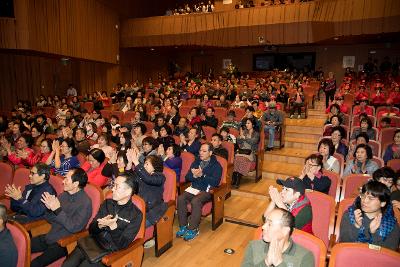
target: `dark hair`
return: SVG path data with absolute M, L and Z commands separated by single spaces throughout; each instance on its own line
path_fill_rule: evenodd
M 197 107 L 193 107 L 194 108 L 191 108 L 190 112 L 193 110 L 197 111 L 196 112 L 197 117 L 199 114 L 199 109 Z
M 378 198 L 380 202 L 385 202 L 386 204 L 385 206 L 381 208 L 381 213 L 385 213 L 387 207 L 390 203 L 390 190 L 384 184 L 374 180 L 371 180 L 362 186 L 361 193 L 364 194 L 368 192 L 369 193 L 373 196 Z
M 95 160 L 101 164 L 103 163 L 106 157 L 104 152 L 102 152 L 104 151 L 98 148 L 95 148 L 89 151 L 89 155 L 91 155 Z
M 200 128 L 196 127 L 192 127 L 194 128 L 189 129 L 189 131 L 194 129 L 196 133 L 194 134 L 196 134 L 196 138 L 200 137 L 201 133 L 201 132 Z
M 32 147 L 33 143 L 33 139 L 31 135 L 26 134 L 22 134 L 18 139 L 23 138 L 25 141 L 28 147 Z
M 0 204 L 0 218 L 3 222 L 3 223 L 5 226 L 8 220 L 7 209 L 5 205 L 1 203 Z
M 340 114 L 340 106 L 337 104 L 332 104 L 329 110 L 330 112 L 334 106 L 338 111 Z
M 398 129 L 394 132 L 393 139 L 393 141 L 397 133 L 400 133 L 400 129 Z
M 366 141 L 366 143 L 369 143 L 369 137 L 366 133 L 362 132 L 360 133 L 356 136 L 356 140 L 360 137 L 364 138 Z
M 135 178 L 132 172 L 124 172 L 118 175 L 125 178 L 125 184 L 129 187 L 130 187 L 132 191 L 131 195 L 137 194 L 138 192 L 139 186 L 138 182 Z
M 113 118 L 114 118 L 118 121 L 116 122 L 119 122 L 119 120 L 118 116 L 114 115 L 111 115 L 110 120 Z
M 128 160 L 126 155 L 126 151 L 121 150 L 121 152 L 120 150 L 117 154 L 117 159 L 120 158 L 122 158 L 126 167 L 127 163 L 128 165 Z
M 120 134 L 125 138 L 125 142 L 124 146 L 127 148 L 131 148 L 131 142 L 132 136 L 130 132 L 129 131 L 127 132 L 121 132 Z M 118 147 L 121 147 L 121 143 L 120 146 Z
M 247 118 L 246 117 L 245 122 L 246 124 L 248 120 L 249 121 L 252 123 L 253 129 L 253 130 L 258 132 L 259 131 L 257 122 L 255 118 L 254 117 L 252 118 Z
M 43 128 L 37 125 L 35 125 L 31 127 L 31 132 L 32 130 L 32 129 L 36 129 L 40 134 L 43 134 Z
M 93 133 L 96 133 L 97 131 L 97 125 L 93 122 L 92 122 L 87 125 L 90 125 L 92 127 Z
M 336 131 L 340 131 L 339 132 L 341 136 L 341 139 L 344 139 L 346 136 L 346 132 L 344 128 L 340 126 L 335 126 L 337 127 L 333 127 L 332 130 L 331 134 L 332 134 Z
M 45 175 L 44 179 L 47 180 L 49 180 L 50 176 L 50 168 L 47 164 L 43 163 L 38 163 L 33 166 L 36 167 L 37 171 L 37 173 L 40 177 L 40 175 Z
M 289 235 L 290 236 L 291 236 L 295 227 L 295 218 L 292 214 L 292 213 L 288 211 L 281 208 L 275 208 L 282 212 L 282 219 L 281 217 L 282 224 L 283 226 L 288 227 L 290 228 Z
M 368 125 L 368 129 L 371 129 L 372 127 L 372 123 L 369 117 L 366 117 L 360 120 L 360 129 L 361 127 L 361 123 L 366 122 Z
M 52 149 L 52 140 L 48 138 L 44 139 L 43 139 L 41 143 L 45 142 L 47 147 L 48 147 L 49 151 L 53 150 Z
M 396 174 L 392 168 L 386 166 L 376 170 L 373 174 L 373 179 L 376 181 L 380 181 L 378 180 L 382 177 L 388 178 L 392 178 L 394 183 L 395 181 L 396 183 Z
M 163 129 L 163 128 L 167 131 L 167 135 L 171 135 L 172 134 L 172 130 L 170 126 L 169 128 L 169 126 L 165 124 L 166 125 L 161 126 L 159 129 L 158 133 L 160 136 L 161 129 Z
M 163 172 L 163 168 L 164 168 L 162 159 L 159 156 L 155 155 L 150 155 L 146 157 L 145 161 L 149 161 L 150 163 L 153 167 L 155 172 Z
M 87 132 L 86 129 L 82 128 L 77 128 L 75 129 L 74 138 L 76 136 L 76 132 L 79 131 L 81 131 L 86 137 Z
M 156 139 L 152 138 L 154 137 L 148 136 L 146 137 L 142 140 L 142 144 L 145 143 L 147 143 L 151 145 L 152 146 L 152 150 L 156 149 L 157 145 Z
M 316 162 L 316 164 L 320 166 L 322 171 L 323 167 L 323 156 L 319 154 L 315 154 L 317 153 L 313 154 L 312 154 L 308 156 L 305 160 L 306 163 L 308 160 L 312 160 Z
M 340 125 L 341 123 L 342 125 L 343 120 L 340 116 L 336 115 L 334 115 L 330 118 L 330 122 L 332 123 L 332 119 L 336 117 L 338 120 Z
M 215 133 L 211 136 L 214 137 L 218 137 L 220 141 L 223 141 L 223 137 L 218 133 Z
M 353 157 L 356 158 L 356 153 L 359 148 L 362 148 L 366 150 L 367 155 L 367 159 L 372 159 L 373 157 L 373 155 L 372 150 L 370 146 L 366 144 L 358 144 L 353 154 Z
M 245 109 L 245 111 L 248 111 L 255 112 L 254 108 L 251 106 L 247 106 Z
M 110 139 L 108 134 L 104 134 L 106 133 L 99 135 L 98 139 L 101 137 L 105 139 L 107 146 L 109 143 L 109 139 Z
M 223 131 L 227 132 L 229 135 L 230 129 L 229 131 L 229 127 L 222 127 L 219 132 L 221 133 Z
M 175 144 L 169 144 L 167 148 L 171 147 L 173 151 L 173 153 L 175 157 L 179 157 L 181 154 L 181 147 L 179 145 Z
M 207 142 L 202 144 L 201 145 L 201 146 L 206 145 L 208 146 L 208 151 L 212 151 L 211 152 L 213 151 L 213 147 L 211 143 Z
M 386 122 L 387 124 L 391 124 L 391 118 L 389 117 L 382 117 L 380 121 L 382 124 L 382 122 Z
M 210 109 L 213 111 L 211 112 L 215 112 L 215 109 L 212 107 L 207 107 L 207 110 Z
M 142 134 L 145 134 L 147 131 L 147 126 L 146 128 L 145 124 L 141 123 L 137 123 L 134 127 L 134 128 L 139 127 L 140 127 Z
M 76 149 L 74 140 L 71 138 L 65 138 L 67 139 L 63 139 L 63 141 L 61 141 L 66 143 L 68 147 L 72 149 L 71 151 L 71 155 L 74 156 L 76 156 L 78 153 L 77 149 Z
M 72 177 L 71 175 L 72 182 L 78 182 L 79 184 L 79 188 L 81 188 L 81 189 L 85 187 L 88 181 L 88 177 L 85 171 L 81 168 L 75 168 L 71 169 L 73 172 Z
M 318 145 L 318 152 L 319 150 L 321 145 L 325 145 L 329 147 L 329 155 L 332 156 L 335 152 L 335 146 L 333 144 L 332 139 L 328 138 L 324 138 L 321 140 L 320 141 Z

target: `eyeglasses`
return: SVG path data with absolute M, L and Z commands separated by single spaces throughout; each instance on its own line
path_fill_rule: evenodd
M 393 178 L 387 177 L 380 177 L 379 180 L 381 179 L 386 182 L 388 183 L 392 183 L 393 185 Z
M 362 193 L 359 195 L 362 200 L 367 199 L 365 200 L 372 201 L 379 199 L 377 198 L 379 197 L 375 197 L 371 195 L 369 195 L 365 193 L 363 195 Z

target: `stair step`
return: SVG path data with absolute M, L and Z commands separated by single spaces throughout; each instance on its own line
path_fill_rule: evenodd
M 317 127 L 323 127 L 324 123 L 325 123 L 325 119 L 310 119 L 312 118 L 304 119 L 294 119 L 286 118 L 285 121 L 285 125 L 288 126 L 298 126 Z
M 267 178 L 268 179 L 272 179 L 285 178 L 289 176 L 298 176 L 301 172 L 303 168 L 304 164 L 294 164 L 282 162 L 274 161 L 268 161 L 264 160 L 262 171 L 263 171 L 263 177 Z
M 264 154 L 264 160 L 270 161 L 274 161 L 290 163 L 297 164 L 302 164 L 304 163 L 304 159 L 314 152 L 313 150 L 306 150 L 298 148 L 285 148 L 278 150 L 270 151 Z
M 322 137 L 322 133 L 321 132 L 317 133 L 312 133 L 310 130 L 310 133 L 307 133 L 295 131 L 289 131 L 287 130 L 285 135 L 286 137 L 295 138 L 303 138 L 312 140 L 314 143 L 318 143 L 320 138 Z
M 318 143 L 319 142 L 312 139 L 305 138 L 301 138 L 289 137 L 285 136 L 285 147 L 288 148 L 293 148 L 311 150 L 316 150 L 316 148 Z
M 321 115 L 316 115 L 310 114 L 309 113 L 308 118 L 313 119 L 321 119 L 326 120 L 326 116 L 325 114 Z
M 308 115 L 322 115 L 326 116 L 325 112 L 321 110 L 315 109 L 309 109 L 308 111 Z

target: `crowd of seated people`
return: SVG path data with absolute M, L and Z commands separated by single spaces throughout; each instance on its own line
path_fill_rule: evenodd
M 190 3 L 187 3 L 174 9 L 169 9 L 165 12 L 167 16 L 174 15 L 183 15 L 190 14 L 207 13 L 214 12 L 215 8 L 214 6 L 214 2 L 212 1 L 204 2 L 206 1 L 196 1 L 196 3 L 192 3 L 195 1 L 191 1 Z
M 134 193 L 143 198 L 146 204 L 146 226 L 155 225 L 167 208 L 163 198 L 165 179 L 162 168 L 167 167 L 173 170 L 178 182 L 182 169 L 181 152 L 193 153 L 195 159 L 185 177 L 187 182 L 192 182 L 191 191 L 181 192 L 177 201 L 179 229 L 176 235 L 188 241 L 199 235 L 199 228 L 202 206 L 211 199 L 210 189 L 220 186 L 222 169 L 217 157 L 229 158 L 229 152 L 222 147 L 223 142 L 230 142 L 235 146 L 232 181 L 233 187 L 239 187 L 241 178 L 255 169 L 262 131 L 269 134 L 269 138 L 274 138 L 270 131 L 283 123 L 283 109 L 292 107 L 290 99 L 298 100 L 310 81 L 310 76 L 302 73 L 272 72 L 269 77 L 252 80 L 246 77 L 225 79 L 221 77 L 211 80 L 186 77 L 182 80 L 162 80 L 155 85 L 151 82 L 121 86 L 114 90 L 108 99 L 111 103 L 107 109 L 96 109 L 93 101 L 78 96 L 78 104 L 68 104 L 69 98 L 65 98 L 65 103 L 48 107 L 37 106 L 32 109 L 21 101 L 8 117 L 2 116 L 0 121 L 2 125 L 1 150 L 2 159 L 16 166 L 31 168 L 31 176 L 40 178 L 30 180 L 31 186 L 37 188 L 43 213 L 34 214 L 34 218 L 45 218 L 53 226 L 49 234 L 35 238 L 32 242 L 32 252 L 45 252 L 34 260 L 38 265 L 66 256 L 66 250 L 58 245 L 57 241 L 70 226 L 59 222 L 58 218 L 68 216 L 62 205 L 68 205 L 68 198 L 79 192 L 89 183 L 105 189 L 112 188 L 114 205 L 127 205 L 126 198 Z M 272 201 L 265 214 L 266 219 L 276 207 L 289 211 L 294 217 L 296 228 L 313 234 L 311 202 L 306 195 L 306 190 L 315 190 L 326 194 L 330 191 L 331 181 L 324 171 L 340 172 L 335 152 L 342 153 L 344 158 L 350 155 L 343 175 L 352 173 L 373 174 L 381 167 L 373 160 L 372 149 L 368 145 L 368 122 L 360 118 L 360 131 L 356 136 L 359 140 L 350 153 L 346 145 L 347 135 L 336 114 L 330 117 L 337 119 L 329 137 L 321 141 L 318 147 L 319 155 L 313 154 L 306 159 L 304 168 L 297 178 L 292 177 L 278 182 L 284 188 L 281 194 L 273 186 L 269 190 Z M 105 231 L 114 238 L 114 233 L 121 234 L 126 226 L 115 223 L 115 212 L 107 216 L 99 211 L 96 225 L 90 226 L 89 233 L 93 238 Z M 64 193 L 57 197 L 50 187 L 44 192 L 39 191 L 39 185 L 45 185 L 48 178 L 47 173 L 57 174 L 64 177 Z M 31 219 L 32 214 L 15 204 L 27 196 L 13 185 L 8 185 L 7 196 L 12 199 L 12 206 L 21 217 Z M 88 221 L 87 214 L 83 214 L 71 232 L 81 231 Z M 83 262 L 82 251 L 75 251 L 67 258 L 67 262 L 76 261 Z M 396 138 L 394 138 L 391 158 L 396 158 Z M 124 248 L 131 240 L 126 241 L 109 250 Z M 268 140 L 266 148 L 273 149 L 273 142 Z M 376 196 L 375 188 L 365 190 Z M 191 214 L 188 218 L 187 207 L 191 203 Z M 122 187 L 126 190 L 123 198 L 119 193 Z M 340 111 L 340 104 L 338 108 L 332 105 L 330 109 Z M 82 196 L 84 206 L 89 202 Z M 398 202 L 393 202 L 393 206 L 398 207 Z M 376 131 L 373 138 L 379 138 Z M 397 177 L 392 177 L 394 183 Z M 387 228 L 392 231 L 397 228 Z

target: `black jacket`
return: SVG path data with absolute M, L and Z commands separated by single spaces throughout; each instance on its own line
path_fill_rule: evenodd
M 109 251 L 117 251 L 126 248 L 134 239 L 139 231 L 143 216 L 142 212 L 130 201 L 124 205 L 120 205 L 114 200 L 110 199 L 106 199 L 101 205 L 98 212 L 89 227 L 89 234 L 94 237 L 103 248 Z M 117 225 L 116 229 L 112 230 L 108 227 L 100 228 L 99 229 L 97 219 L 102 218 L 108 215 L 118 216 Z
M 205 120 L 202 121 L 202 126 L 210 126 L 214 128 L 217 128 L 218 126 L 218 119 L 214 116 L 211 117 L 205 116 Z
M 163 173 L 155 172 L 151 175 L 145 170 L 143 164 L 139 164 L 134 170 L 135 176 L 138 181 L 139 186 L 139 190 L 138 195 L 143 198 L 146 204 L 146 219 L 153 224 L 157 222 L 167 209 L 167 206 L 163 199 L 164 185 L 166 179 Z

